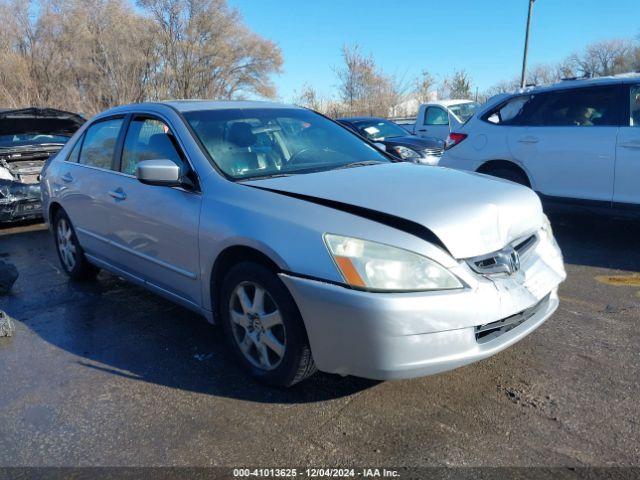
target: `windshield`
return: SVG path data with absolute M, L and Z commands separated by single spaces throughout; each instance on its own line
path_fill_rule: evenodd
M 213 160 L 224 173 L 236 179 L 245 179 L 267 176 L 306 173 L 329 170 L 363 162 L 390 162 L 380 152 L 344 128 L 325 118 L 308 110 L 300 109 L 275 108 L 263 109 L 246 109 L 210 110 L 185 112 L 184 116 Z
M 9 148 L 33 145 L 48 144 L 63 144 L 67 142 L 70 137 L 65 135 L 30 134 L 13 134 L 11 135 L 0 135 L 0 148 Z
M 479 103 L 473 102 L 449 106 L 449 110 L 463 123 L 467 121 L 472 117 L 479 106 Z
M 363 136 L 373 141 L 383 140 L 386 138 L 390 138 L 406 136 L 407 132 L 403 128 L 392 122 L 383 120 L 366 120 L 364 121 L 352 121 L 353 124 Z

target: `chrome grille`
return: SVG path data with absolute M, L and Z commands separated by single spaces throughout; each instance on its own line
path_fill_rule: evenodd
M 442 155 L 444 151 L 442 148 L 428 148 L 423 150 L 422 151 L 424 155 L 426 155 L 438 157 L 442 156 Z
M 519 270 L 521 261 L 526 258 L 528 253 L 536 243 L 539 238 L 534 234 L 521 241 L 514 242 L 513 244 L 499 251 L 484 255 L 468 259 L 467 262 L 474 272 L 485 275 L 494 274 L 512 274 Z

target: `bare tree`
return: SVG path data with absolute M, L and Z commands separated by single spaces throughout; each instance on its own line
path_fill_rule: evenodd
M 471 80 L 469 74 L 463 69 L 461 70 L 457 70 L 449 77 L 445 78 L 441 91 L 442 97 L 466 99 L 471 97 Z
M 157 54 L 161 61 L 157 76 L 157 94 L 171 97 L 190 98 L 216 98 L 229 99 L 255 93 L 267 97 L 275 97 L 275 88 L 270 79 L 271 74 L 281 72 L 282 60 L 280 50 L 273 42 L 263 39 L 248 30 L 242 23 L 237 10 L 229 8 L 225 0 L 140 0 L 138 5 L 151 15 L 154 25 L 154 33 L 157 44 Z
M 426 103 L 429 99 L 431 92 L 435 85 L 435 78 L 431 75 L 429 71 L 423 70 L 418 78 L 415 79 L 414 92 L 415 97 L 419 103 Z
M 628 67 L 628 55 L 632 52 L 632 47 L 629 41 L 625 40 L 609 40 L 595 43 L 588 46 L 582 54 L 574 54 L 571 58 L 577 69 L 581 74 L 591 76 L 602 76 L 611 75 L 624 72 Z

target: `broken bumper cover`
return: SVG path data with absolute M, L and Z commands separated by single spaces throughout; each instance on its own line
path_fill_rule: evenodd
M 542 241 L 535 247 L 535 253 L 524 258 L 522 275 L 513 275 L 491 280 L 482 277 L 475 287 L 461 290 L 406 293 L 377 293 L 354 290 L 338 285 L 282 273 L 280 277 L 294 297 L 304 321 L 314 359 L 319 370 L 344 375 L 352 375 L 381 380 L 418 377 L 450 370 L 491 356 L 519 341 L 546 321 L 559 306 L 557 287 L 566 277 L 559 250 L 553 243 Z
M 42 204 L 40 184 L 25 184 L 18 182 L 0 180 L 0 223 L 29 219 L 41 218 L 42 214 Z

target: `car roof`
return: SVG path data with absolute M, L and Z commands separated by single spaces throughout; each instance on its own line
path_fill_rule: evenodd
M 626 83 L 636 83 L 640 82 L 640 73 L 635 72 L 626 73 L 608 76 L 588 78 L 576 78 L 564 79 L 555 83 L 536 86 L 528 86 L 523 89 L 519 89 L 507 95 L 517 95 L 525 93 L 535 93 L 593 86 L 606 85 L 612 85 Z
M 448 99 L 444 100 L 438 100 L 431 102 L 426 103 L 429 105 L 441 105 L 446 107 L 463 104 L 470 103 L 476 103 L 472 100 L 468 99 Z
M 102 117 L 114 114 L 119 114 L 131 112 L 140 109 L 149 110 L 160 109 L 163 107 L 171 108 L 182 113 L 186 112 L 206 110 L 256 109 L 302 109 L 302 107 L 266 101 L 260 101 L 232 100 L 226 101 L 204 100 L 173 100 L 141 103 L 124 105 L 112 108 L 101 113 L 96 117 Z

